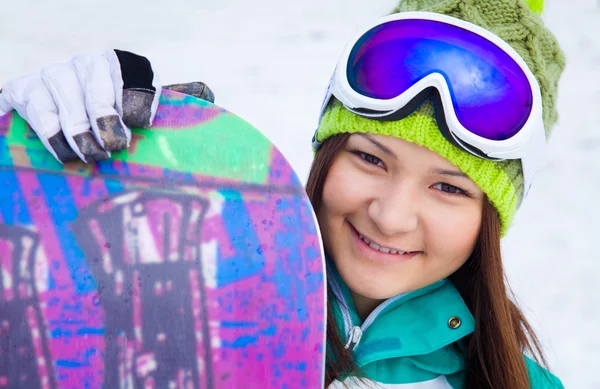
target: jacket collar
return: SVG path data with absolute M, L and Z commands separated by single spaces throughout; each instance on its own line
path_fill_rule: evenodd
M 331 296 L 336 321 L 342 333 L 342 338 L 346 340 L 353 327 L 360 327 L 362 335 L 359 343 L 353 350 L 358 365 L 362 366 L 375 361 L 392 358 L 418 356 L 434 353 L 438 355 L 442 353 L 444 358 L 434 358 L 447 366 L 439 366 L 434 370 L 453 372 L 462 369 L 464 365 L 464 357 L 456 347 L 448 347 L 473 332 L 475 323 L 474 318 L 454 285 L 446 279 L 407 294 L 391 298 L 382 303 L 363 323 L 359 318 L 349 290 L 341 278 L 332 261 L 327 259 L 328 281 L 334 296 Z M 457 327 L 450 324 L 452 318 L 458 318 L 461 324 Z M 351 319 L 351 324 L 348 323 L 348 314 Z

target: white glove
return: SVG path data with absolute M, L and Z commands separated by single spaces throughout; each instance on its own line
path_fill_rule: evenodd
M 78 158 L 87 163 L 109 158 L 111 151 L 123 150 L 129 146 L 131 134 L 128 126 L 143 128 L 151 126 L 156 113 L 162 88 L 150 63 L 145 57 L 119 50 L 110 50 L 102 55 L 82 55 L 72 58 L 68 63 L 56 64 L 43 68 L 40 72 L 13 80 L 4 85 L 0 94 L 0 116 L 14 109 L 26 120 L 45 146 L 59 162 L 64 162 Z

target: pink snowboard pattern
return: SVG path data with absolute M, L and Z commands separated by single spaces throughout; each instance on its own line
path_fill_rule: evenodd
M 45 169 L 14 162 L 26 153 L 6 142 L 10 121 L 2 117 L 0 125 L 0 182 L 3 186 L 0 201 L 0 388 L 180 388 L 321 388 L 324 351 L 324 283 L 322 251 L 309 202 L 295 174 L 279 152 L 272 148 L 269 181 L 264 185 L 249 185 L 197 175 L 186 175 L 182 180 L 158 166 L 105 161 L 87 175 Z M 189 113 L 185 122 L 216 120 L 221 109 L 209 105 L 204 113 Z M 181 97 L 170 91 L 162 100 Z

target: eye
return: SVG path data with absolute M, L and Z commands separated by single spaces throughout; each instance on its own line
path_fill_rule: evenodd
M 446 183 L 439 183 L 432 186 L 434 187 L 434 188 L 446 193 L 453 195 L 460 195 L 469 196 L 470 198 L 470 194 L 467 191 Z
M 385 166 L 382 160 L 370 154 L 357 150 L 353 150 L 352 152 L 357 155 L 366 162 L 370 164 L 379 166 L 383 168 L 385 168 Z

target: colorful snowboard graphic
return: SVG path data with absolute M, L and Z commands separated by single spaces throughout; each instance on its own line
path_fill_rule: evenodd
M 322 388 L 323 378 L 325 314 L 325 292 L 322 250 L 312 210 L 303 188 L 286 160 L 259 131 L 226 110 L 191 96 L 165 90 L 153 128 L 135 131 L 130 150 L 114 154 L 111 160 L 92 165 L 56 163 L 20 117 L 13 113 L 0 117 L 0 388 L 47 389 L 109 389 Z

